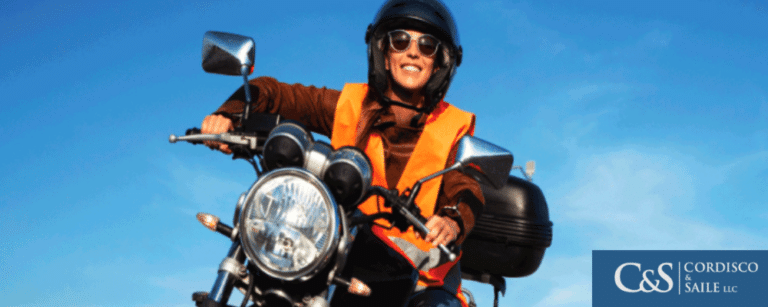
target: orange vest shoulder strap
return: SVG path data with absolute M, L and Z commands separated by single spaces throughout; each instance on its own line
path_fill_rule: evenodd
M 463 111 L 445 102 L 441 102 L 428 118 L 422 133 L 399 181 L 397 187 L 400 191 L 413 186 L 418 180 L 445 168 L 450 151 L 463 135 L 474 133 L 474 114 Z M 424 216 L 428 219 L 433 213 L 442 180 L 442 176 L 424 183 L 416 200 Z
M 368 91 L 368 84 L 349 83 L 344 86 L 338 101 L 334 117 L 334 122 L 332 131 L 331 142 L 332 147 L 336 149 L 345 146 L 353 146 L 358 126 L 359 119 L 361 115 L 362 103 Z

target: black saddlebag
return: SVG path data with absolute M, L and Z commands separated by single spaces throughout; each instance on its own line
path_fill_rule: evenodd
M 461 267 L 464 274 L 477 275 L 487 274 L 508 277 L 522 277 L 534 273 L 538 268 L 543 258 L 545 250 L 551 245 L 552 235 L 552 223 L 549 219 L 548 208 L 543 194 L 540 188 L 534 184 L 518 177 L 510 176 L 505 186 L 497 190 L 490 186 L 481 185 L 486 202 L 483 212 L 476 221 L 474 228 L 462 245 L 463 255 L 461 259 Z

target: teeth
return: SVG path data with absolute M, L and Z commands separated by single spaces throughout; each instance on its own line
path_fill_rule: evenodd
M 409 65 L 406 66 L 404 66 L 403 69 L 407 71 L 418 72 L 422 71 L 417 67 Z

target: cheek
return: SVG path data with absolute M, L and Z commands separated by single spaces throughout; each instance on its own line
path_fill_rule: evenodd
M 430 60 L 426 63 L 428 67 L 430 67 L 431 72 L 433 73 L 437 71 L 439 67 L 435 65 L 433 58 L 432 60 Z
M 387 70 L 391 70 L 391 60 L 392 56 L 390 52 L 387 52 L 385 56 L 385 69 Z

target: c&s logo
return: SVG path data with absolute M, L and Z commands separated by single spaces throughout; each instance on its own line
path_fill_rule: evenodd
M 768 263 L 768 251 L 592 251 L 592 306 L 597 307 L 612 306 L 632 307 L 661 306 L 764 306 L 768 295 L 768 270 L 760 270 L 760 264 Z
M 668 266 L 671 272 L 673 268 L 673 264 L 669 262 L 666 262 L 659 265 L 656 271 L 650 269 L 643 271 L 640 263 L 630 262 L 620 265 L 616 270 L 614 276 L 614 280 L 617 287 L 622 291 L 629 293 L 636 293 L 641 291 L 646 293 L 655 292 L 666 293 L 673 289 L 674 285 L 673 279 L 664 271 L 664 267 Z M 642 271 L 642 280 L 639 281 L 639 285 L 637 289 L 631 289 L 623 284 L 621 276 L 623 269 L 628 266 L 632 266 L 637 268 L 637 270 Z M 651 280 L 652 276 L 657 275 L 667 283 L 668 287 L 663 290 L 659 288 L 660 280 L 658 279 Z

